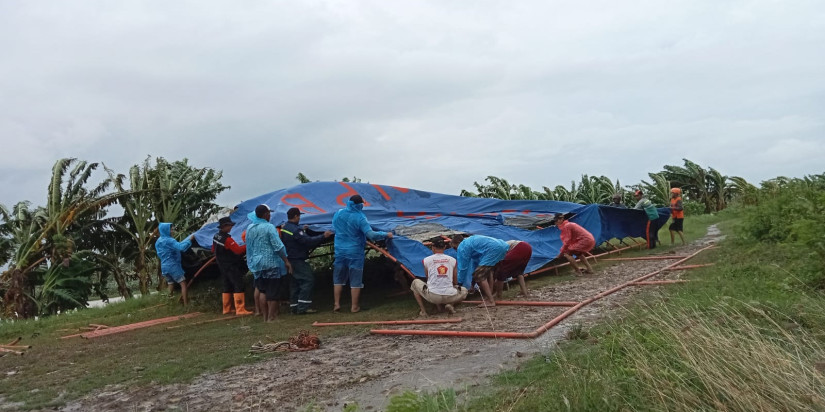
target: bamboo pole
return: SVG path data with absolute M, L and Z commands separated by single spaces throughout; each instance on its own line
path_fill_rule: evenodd
M 657 281 L 642 281 L 633 283 L 633 285 L 658 285 L 669 284 L 686 283 L 689 281 L 687 280 L 659 280 Z
M 366 242 L 368 247 L 372 248 L 399 265 L 407 274 L 413 281 L 417 277 L 404 265 L 400 262 L 387 251 L 385 249 L 381 248 L 374 243 L 369 241 Z
M 243 315 L 241 316 L 237 315 L 233 315 L 233 316 L 217 318 L 198 322 L 180 325 L 170 326 L 165 329 L 170 330 L 188 326 L 193 326 L 198 325 L 215 322 L 231 320 L 247 316 L 249 315 Z
M 712 266 L 715 264 L 713 263 L 709 263 L 707 264 L 686 265 L 685 265 L 674 267 L 666 270 L 672 271 L 683 270 Z

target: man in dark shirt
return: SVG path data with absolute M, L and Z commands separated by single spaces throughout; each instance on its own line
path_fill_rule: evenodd
M 334 234 L 330 231 L 326 231 L 322 234 L 311 236 L 306 233 L 307 227 L 299 227 L 301 211 L 297 208 L 290 208 L 287 213 L 288 220 L 281 229 L 281 238 L 286 248 L 288 259 L 293 268 L 290 297 L 290 306 L 293 314 L 300 314 L 315 313 L 316 311 L 309 307 L 312 303 L 312 291 L 314 284 L 314 275 L 311 267 L 306 261 L 312 250 Z
M 223 279 L 223 314 L 229 314 L 232 310 L 232 301 L 234 297 L 236 315 L 248 315 L 253 314 L 245 309 L 245 297 L 243 281 L 243 277 L 246 272 L 243 257 L 246 251 L 246 246 L 239 246 L 232 238 L 229 232 L 234 224 L 229 216 L 219 219 L 219 231 L 214 235 L 212 248 Z

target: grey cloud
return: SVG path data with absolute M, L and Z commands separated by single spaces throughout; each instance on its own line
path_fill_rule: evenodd
M 9 159 L 1 165 L 0 204 L 26 198 L 42 203 L 51 162 L 61 156 L 77 156 L 124 171 L 150 154 L 222 169 L 232 190 L 220 199 L 228 204 L 295 183 L 297 171 L 323 181 L 353 175 L 375 182 L 453 193 L 491 174 L 534 186 L 565 184 L 583 174 L 606 174 L 628 184 L 684 157 L 757 182 L 776 175 L 821 174 L 825 59 L 819 51 L 824 41 L 825 6 L 812 2 L 777 3 L 754 1 L 531 2 L 481 1 L 472 4 L 433 2 L 328 1 L 259 3 L 98 1 L 43 4 L 30 2 L 0 3 L 0 137 Z

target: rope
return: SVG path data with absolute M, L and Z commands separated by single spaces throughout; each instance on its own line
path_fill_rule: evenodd
M 317 335 L 313 334 L 306 330 L 302 330 L 296 336 L 290 337 L 288 341 L 276 341 L 267 335 L 267 338 L 273 343 L 264 343 L 260 341 L 251 346 L 250 353 L 256 354 L 280 351 L 297 352 L 313 350 L 320 347 L 320 340 Z

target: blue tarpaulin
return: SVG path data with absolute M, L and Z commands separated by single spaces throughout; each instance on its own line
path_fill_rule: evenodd
M 231 233 L 235 239 L 240 240 L 241 234 L 250 223 L 246 216 L 260 204 L 266 204 L 272 209 L 271 222 L 278 225 L 286 221 L 286 211 L 293 206 L 302 210 L 301 223 L 316 231 L 332 230 L 332 215 L 344 206 L 351 195 L 360 194 L 365 200 L 364 212 L 374 230 L 393 231 L 395 237 L 387 242 L 387 251 L 419 277 L 426 277 L 421 261 L 432 253 L 422 242 L 435 236 L 456 233 L 481 234 L 504 240 L 520 240 L 531 243 L 533 254 L 526 271 L 533 271 L 543 266 L 557 256 L 561 246 L 558 229 L 554 226 L 535 229 L 558 213 L 573 214 L 571 219 L 592 233 L 597 245 L 614 238 L 643 237 L 648 216 L 642 210 L 624 209 L 601 205 L 586 205 L 556 201 L 520 200 L 507 201 L 495 199 L 462 197 L 378 184 L 335 182 L 314 182 L 276 191 L 242 202 L 231 216 L 235 224 Z M 211 245 L 213 236 L 218 230 L 217 223 L 209 223 L 194 234 L 199 245 Z M 659 225 L 666 223 L 669 215 L 668 208 L 660 208 Z

